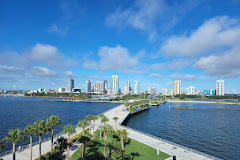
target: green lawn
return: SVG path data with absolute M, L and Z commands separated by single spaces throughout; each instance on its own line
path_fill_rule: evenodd
M 163 152 L 160 152 L 160 155 L 157 155 L 157 153 L 156 149 L 153 148 L 139 142 L 132 139 L 131 140 L 130 144 L 126 145 L 125 150 L 128 154 L 130 154 L 132 158 L 130 159 L 135 160 L 163 160 L 168 158 L 171 157 L 171 156 Z M 103 153 L 103 147 L 100 145 L 98 144 L 101 143 L 102 145 L 103 141 L 97 138 L 92 141 L 95 141 L 97 145 L 96 144 L 95 148 L 97 151 L 95 154 L 98 152 L 99 154 Z M 70 159 L 71 160 L 77 160 L 81 157 L 82 153 L 82 148 L 80 147 L 72 156 Z M 94 153 L 90 151 L 88 150 L 87 149 L 86 154 L 90 157 L 94 154 Z M 96 131 L 96 137 L 99 137 L 99 131 Z M 107 147 L 106 151 L 106 155 L 108 155 L 109 150 Z M 116 159 L 113 155 L 111 159 L 116 160 Z M 112 136 L 111 134 L 110 136 Z M 92 158 L 88 158 L 90 159 Z

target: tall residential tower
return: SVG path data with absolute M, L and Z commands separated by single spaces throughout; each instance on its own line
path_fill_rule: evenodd
M 221 96 L 223 96 L 225 94 L 224 91 L 224 80 L 217 80 L 216 83 L 216 95 Z
M 174 82 L 174 95 L 176 95 L 180 94 L 181 96 L 181 81 L 177 80 L 175 81 Z
M 66 92 L 70 92 L 71 94 L 73 87 L 74 89 L 74 80 L 72 79 L 68 79 L 67 82 L 67 88 Z
M 91 91 L 91 82 L 92 81 L 88 80 L 86 82 L 86 93 L 92 92 Z
M 115 75 L 112 75 L 111 78 L 111 93 L 114 94 L 118 94 L 119 92 L 119 76 Z

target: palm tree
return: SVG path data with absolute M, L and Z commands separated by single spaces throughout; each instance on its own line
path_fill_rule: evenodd
M 4 141 L 5 140 L 0 140 L 0 150 L 3 150 L 5 148 Z
M 30 160 L 32 160 L 32 138 L 33 134 L 37 133 L 36 132 L 35 127 L 34 129 L 34 125 L 29 125 L 22 131 L 26 134 L 29 134 L 30 142 Z
M 62 136 L 58 138 L 57 139 L 54 144 L 57 146 L 55 148 L 59 150 L 61 152 L 63 152 L 65 148 L 67 148 L 68 145 L 67 140 L 68 139 L 66 139 Z
M 95 122 L 98 118 L 97 116 L 92 116 L 93 124 L 93 137 L 94 139 L 94 134 Z
M 120 147 L 121 143 L 120 145 L 119 141 L 115 140 L 117 139 L 112 138 L 110 140 L 109 138 L 106 142 L 106 146 L 110 149 L 109 150 L 108 160 L 111 160 L 112 151 L 115 150 L 120 150 L 121 146 Z
M 104 138 L 103 136 L 104 140 L 104 148 L 103 153 L 104 157 L 106 157 L 105 154 L 106 148 L 106 144 L 107 136 L 108 134 L 113 132 L 113 128 L 109 125 L 104 125 L 103 128 L 104 134 Z
M 50 116 L 46 121 L 46 124 L 50 126 L 51 128 L 51 155 L 53 152 L 53 136 L 54 128 L 56 125 L 60 125 L 61 123 L 61 121 L 59 117 L 54 115 Z
M 69 153 L 70 139 L 70 135 L 76 132 L 74 126 L 72 125 L 65 125 L 63 129 L 63 133 L 66 134 L 67 132 L 68 136 L 68 140 L 67 153 L 67 160 L 69 160 Z
M 43 133 L 48 133 L 49 129 L 48 125 L 46 125 L 46 122 L 42 120 L 39 120 L 37 121 L 33 124 L 35 129 L 35 133 L 38 133 L 39 135 L 39 160 L 41 160 L 41 137 Z
M 12 142 L 13 146 L 13 160 L 15 160 L 15 147 L 16 143 L 25 139 L 24 133 L 19 129 L 12 129 L 10 130 L 9 130 L 8 134 L 4 139 L 4 141 L 8 142 Z
M 116 116 L 112 119 L 115 120 L 116 130 L 117 132 L 117 120 L 120 119 Z
M 85 127 L 87 127 L 88 123 L 86 120 L 82 120 L 78 122 L 78 126 L 83 128 L 83 134 L 84 136 Z
M 118 130 L 116 133 L 116 134 L 120 139 L 121 137 L 122 151 L 122 160 L 124 160 L 124 140 L 128 135 L 128 133 L 126 129 L 122 129 L 124 130 Z
M 79 137 L 79 139 L 77 141 L 81 143 L 82 143 L 82 159 L 85 160 L 86 159 L 85 152 L 86 148 L 85 150 L 86 146 L 86 143 L 90 141 L 90 138 L 87 136 L 81 135 L 83 136 Z
M 105 117 L 105 115 L 104 114 L 100 114 L 99 116 L 101 120 L 100 133 L 100 140 L 102 136 L 102 129 L 103 117 Z
M 87 115 L 85 118 L 85 120 L 89 122 L 89 134 L 90 132 L 90 127 L 92 119 L 93 120 L 92 116 L 93 118 L 93 115 Z

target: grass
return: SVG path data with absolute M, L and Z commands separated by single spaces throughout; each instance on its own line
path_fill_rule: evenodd
M 134 160 L 163 160 L 168 158 L 171 157 L 171 156 L 163 152 L 160 152 L 160 155 L 157 155 L 157 150 L 144 144 L 132 139 L 130 139 L 130 144 L 126 145 L 125 150 L 127 153 L 131 155 L 131 159 Z M 80 147 L 72 156 L 70 159 L 71 160 L 77 160 L 81 157 L 82 153 L 82 148 Z M 96 137 L 97 138 L 92 141 L 95 141 L 96 143 L 100 142 L 99 143 L 103 144 L 103 140 L 98 139 L 99 135 L 99 131 L 96 131 L 95 135 Z M 103 152 L 103 146 L 98 145 L 94 147 L 98 150 L 98 153 L 102 154 Z M 90 155 L 90 157 L 95 153 L 90 152 L 88 148 L 86 151 L 86 154 Z M 108 147 L 107 149 L 106 147 L 106 155 L 108 155 L 109 151 Z M 115 160 L 117 159 L 112 155 L 112 159 Z M 108 137 L 112 136 L 113 135 L 109 135 Z

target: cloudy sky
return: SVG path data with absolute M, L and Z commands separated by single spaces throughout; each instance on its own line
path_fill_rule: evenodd
M 83 0 L 40 0 L 36 1 L 28 0 L 17 1 L 0 0 L 0 90 L 26 90 L 42 88 L 55 89 L 66 86 L 66 80 L 70 75 L 74 77 L 76 87 L 86 89 L 85 83 L 88 79 L 94 82 L 106 80 L 110 81 L 111 75 L 119 75 L 121 89 L 128 79 L 132 85 L 134 80 L 138 80 L 142 91 L 147 90 L 152 87 L 156 87 L 158 92 L 163 88 L 173 89 L 173 80 L 182 80 L 182 92 L 192 85 L 201 91 L 216 88 L 216 79 L 224 79 L 226 93 L 240 93 L 239 83 L 240 79 L 240 0 L 176 0 L 172 1 L 164 0 L 97 0 L 93 1 Z

